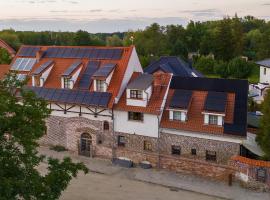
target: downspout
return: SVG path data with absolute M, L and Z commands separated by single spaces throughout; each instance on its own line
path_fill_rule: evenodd
M 157 167 L 160 168 L 160 120 L 158 115 L 157 114 L 158 126 L 158 136 L 157 141 L 158 155 Z
M 114 109 L 115 98 L 114 100 L 112 110 L 112 131 L 113 137 L 112 152 L 112 163 L 116 157 L 116 148 L 115 143 L 116 145 L 115 138 L 115 130 L 114 126 L 115 128 L 114 123 L 114 119 L 115 121 L 114 116 L 114 111 L 113 107 Z

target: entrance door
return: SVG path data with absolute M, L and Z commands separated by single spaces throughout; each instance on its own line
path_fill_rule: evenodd
M 91 153 L 90 155 L 90 151 L 91 147 L 90 147 L 92 142 L 92 138 L 91 138 L 90 134 L 86 133 L 83 133 L 81 136 L 80 140 L 79 149 L 79 154 L 85 156 L 90 157 Z

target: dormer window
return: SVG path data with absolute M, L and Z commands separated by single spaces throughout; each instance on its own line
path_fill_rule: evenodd
M 207 122 L 211 125 L 218 125 L 218 116 L 214 115 L 209 115 L 209 122 Z
M 208 113 L 204 113 L 204 124 L 206 125 L 210 125 L 223 126 L 224 122 L 224 114 L 218 114 Z
M 72 78 L 66 77 L 63 78 L 64 84 L 64 89 L 72 89 L 74 84 L 72 80 L 70 79 Z
M 36 87 L 43 87 L 44 84 L 50 73 L 50 72 L 52 69 L 54 65 L 54 61 L 50 60 L 40 65 L 32 74 L 32 85 Z
M 96 86 L 96 87 L 95 91 L 100 92 L 105 92 L 106 91 L 105 87 L 106 89 L 106 84 L 105 80 L 95 80 Z
M 140 90 L 130 90 L 130 98 L 135 99 L 142 99 L 143 98 L 142 93 L 142 91 Z
M 187 111 L 181 110 L 183 111 L 178 110 L 180 111 L 174 110 L 170 110 L 169 113 L 169 118 L 170 120 L 183 122 L 187 121 Z

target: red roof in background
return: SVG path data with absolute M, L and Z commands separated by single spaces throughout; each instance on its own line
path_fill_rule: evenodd
M 116 63 L 117 65 L 114 71 L 111 81 L 107 90 L 107 92 L 112 93 L 112 97 L 108 105 L 109 108 L 112 108 L 114 102 L 114 98 L 118 95 L 123 78 L 134 46 L 126 47 L 107 47 L 85 46 L 31 46 L 23 45 L 20 49 L 24 47 L 39 47 L 41 51 L 46 51 L 49 47 L 62 48 L 81 48 L 112 49 L 122 49 L 123 53 L 121 59 L 117 60 L 99 59 L 93 59 L 85 58 L 79 59 L 82 61 L 83 67 L 79 76 L 75 84 L 75 90 L 77 85 L 77 84 L 81 77 L 82 72 L 85 70 L 86 66 L 89 61 L 97 61 L 97 60 L 101 62 L 101 66 L 106 63 Z M 43 64 L 49 60 L 53 60 L 55 63 L 47 79 L 44 84 L 44 88 L 61 88 L 61 78 L 64 71 L 70 67 L 70 65 L 74 63 L 79 58 L 52 58 L 42 57 L 39 62 L 35 64 L 30 72 L 19 72 L 24 73 L 30 74 L 33 72 Z M 32 86 L 32 80 L 30 79 L 28 83 L 29 86 Z M 93 91 L 93 83 L 88 91 Z M 14 62 L 16 58 L 21 57 L 17 54 L 13 61 Z
M 12 57 L 15 56 L 16 53 L 15 50 L 4 41 L 0 39 L 0 48 L 3 48 L 7 50 L 8 52 Z
M 126 92 L 124 92 L 118 103 L 115 107 L 116 110 L 129 111 L 146 113 L 158 115 L 161 113 L 161 109 L 162 103 L 165 98 L 166 92 L 169 86 L 172 76 L 172 75 L 167 73 L 164 73 L 160 74 L 154 74 L 153 77 L 154 78 L 153 83 L 153 87 L 152 94 L 149 101 L 147 106 L 145 107 L 135 106 L 131 106 L 126 104 Z M 134 72 L 130 80 L 130 82 L 136 79 L 141 73 L 138 72 Z
M 11 65 L 0 65 L 0 79 L 4 78 L 5 74 L 9 72 L 10 66 Z

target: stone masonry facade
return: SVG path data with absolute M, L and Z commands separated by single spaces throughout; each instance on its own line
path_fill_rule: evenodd
M 188 172 L 216 179 L 223 180 L 227 179 L 228 174 L 232 173 L 232 169 L 226 164 L 233 155 L 239 155 L 240 148 L 238 144 L 233 143 L 182 136 L 164 133 L 160 133 L 160 139 L 156 138 L 132 134 L 122 133 L 117 132 L 113 134 L 113 129 L 111 121 L 109 124 L 109 130 L 103 131 L 103 121 L 91 120 L 80 117 L 67 118 L 63 117 L 52 116 L 47 119 L 47 133 L 40 141 L 41 144 L 50 145 L 61 145 L 74 152 L 78 153 L 79 149 L 79 144 L 80 138 L 83 133 L 88 133 L 91 137 L 91 155 L 102 158 L 111 159 L 114 157 L 125 157 L 130 159 L 137 164 L 143 161 L 147 161 L 151 163 L 153 167 L 158 167 L 178 172 Z M 216 152 L 216 161 L 206 161 L 206 152 L 207 150 Z M 180 147 L 181 151 L 180 155 L 172 155 L 172 146 L 174 145 Z M 118 146 L 119 135 L 124 137 L 124 146 Z M 196 155 L 191 155 L 191 149 L 196 149 Z M 149 149 L 145 149 L 145 142 L 147 142 Z

